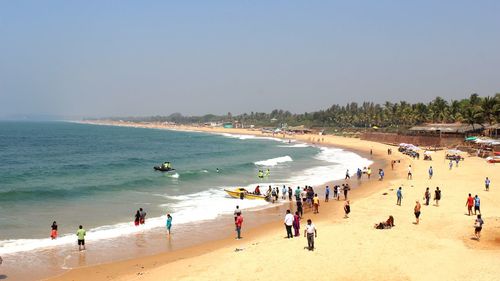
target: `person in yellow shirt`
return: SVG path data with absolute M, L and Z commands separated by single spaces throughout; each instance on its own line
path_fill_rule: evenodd
M 319 213 L 319 202 L 320 200 L 317 194 L 315 194 L 313 198 L 313 205 L 314 211 L 312 212 L 316 213 L 314 214 Z
M 370 179 L 372 171 L 370 166 L 367 171 L 367 175 L 368 179 Z

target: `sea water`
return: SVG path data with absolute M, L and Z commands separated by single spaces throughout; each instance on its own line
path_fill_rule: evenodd
M 252 191 L 259 184 L 264 191 L 268 185 L 292 187 L 307 185 L 318 185 L 344 177 L 346 168 L 353 172 L 359 167 L 367 166 L 372 162 L 354 153 L 335 148 L 318 147 L 277 138 L 227 134 L 215 134 L 110 126 L 102 126 L 64 122 L 0 122 L 0 255 L 7 255 L 40 250 L 74 243 L 74 232 L 81 223 L 87 230 L 87 241 L 117 238 L 135 233 L 164 226 L 167 212 L 174 216 L 176 226 L 197 221 L 212 220 L 221 215 L 232 213 L 237 203 L 242 209 L 267 208 L 271 203 L 258 200 L 236 200 L 225 194 L 224 190 L 242 186 Z M 133 225 L 134 214 L 138 208 L 144 208 L 147 213 L 147 223 L 139 228 Z M 175 174 L 154 171 L 153 166 L 170 160 L 176 170 Z M 58 221 L 60 238 L 54 241 L 48 238 L 52 221 Z M 263 179 L 257 177 L 258 169 L 265 170 L 270 169 L 270 176 Z

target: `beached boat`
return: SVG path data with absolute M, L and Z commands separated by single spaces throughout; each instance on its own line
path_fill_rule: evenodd
M 237 188 L 234 190 L 230 190 L 224 189 L 225 192 L 230 196 L 234 198 L 241 199 L 247 199 L 256 200 L 254 199 L 261 200 L 269 200 L 267 199 L 269 198 L 264 195 L 259 195 L 251 193 L 245 189 L 243 188 Z

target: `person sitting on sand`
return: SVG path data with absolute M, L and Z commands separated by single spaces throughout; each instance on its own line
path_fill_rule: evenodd
M 374 228 L 379 229 L 389 229 L 395 226 L 394 223 L 394 219 L 392 215 L 391 215 L 386 222 L 381 222 L 377 224 L 374 225 Z

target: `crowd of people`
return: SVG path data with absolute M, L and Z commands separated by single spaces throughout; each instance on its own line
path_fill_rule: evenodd
M 286 210 L 284 221 L 286 236 L 289 239 L 300 236 L 301 225 L 301 221 L 304 215 L 304 206 L 313 211 L 312 214 L 319 214 L 320 200 L 318 195 L 312 186 L 297 187 L 294 192 L 291 187 L 281 186 L 281 199 L 285 201 L 293 201 L 294 196 L 296 205 L 294 213 L 291 209 Z M 348 169 L 345 176 L 345 182 L 341 184 L 334 184 L 331 190 L 327 184 L 324 193 L 324 202 L 329 202 L 331 192 L 333 199 L 339 201 L 343 195 L 344 202 L 343 206 L 344 214 L 344 218 L 348 218 L 351 211 L 350 201 L 348 199 L 348 194 L 351 188 L 348 182 L 351 177 Z M 476 240 L 480 239 L 481 232 L 484 221 L 481 216 L 481 202 L 477 193 L 474 197 L 469 193 L 465 204 L 467 208 L 467 215 L 471 216 L 473 215 L 477 216 L 474 223 L 474 233 Z M 304 235 L 307 239 L 309 250 L 314 250 L 314 240 L 317 236 L 317 228 L 309 218 L 304 230 Z M 430 204 L 431 198 L 434 202 L 434 206 L 438 207 L 442 196 L 440 188 L 436 187 L 434 191 L 434 197 L 431 196 L 430 188 L 426 187 L 423 197 L 423 204 L 427 206 Z M 234 214 L 234 220 L 236 235 L 236 239 L 242 239 L 241 233 L 243 224 L 243 216 L 240 208 L 237 205 Z M 85 250 L 85 238 L 87 233 L 81 224 L 77 230 L 76 234 L 78 247 L 80 251 Z M 146 213 L 143 208 L 139 208 L 134 215 L 134 225 L 139 226 L 146 223 Z M 380 229 L 389 229 L 395 226 L 394 222 L 394 218 L 391 214 L 387 220 L 375 224 L 373 228 Z M 362 169 L 358 168 L 355 174 L 359 180 L 365 175 L 370 181 L 372 172 L 371 167 L 365 167 Z M 273 203 L 278 201 L 280 197 L 280 188 L 269 186 L 267 193 L 272 199 Z M 415 200 L 414 213 L 416 221 L 413 223 L 419 225 L 422 208 L 419 200 Z M 401 207 L 403 200 L 403 187 L 399 186 L 396 191 L 397 200 L 396 205 Z M 55 220 L 51 226 L 51 230 L 50 235 L 51 239 L 57 239 L 58 235 L 58 225 Z M 172 216 L 168 213 L 165 225 L 169 237 L 171 233 L 172 221 Z M 413 169 L 410 164 L 407 169 L 407 179 L 412 181 L 413 175 Z M 490 190 L 491 180 L 486 176 L 484 183 L 486 192 Z M 428 170 L 429 181 L 433 179 L 434 169 L 431 165 Z M 379 180 L 383 179 L 384 173 L 382 169 L 379 169 Z M 450 170 L 454 167 L 453 162 L 451 159 L 448 166 Z M 259 185 L 254 193 L 260 194 Z M 388 155 L 392 155 L 392 149 L 387 150 Z M 394 167 L 396 161 L 392 160 L 390 165 Z M 455 167 L 459 166 L 458 161 L 455 161 Z

